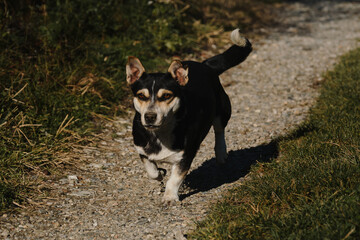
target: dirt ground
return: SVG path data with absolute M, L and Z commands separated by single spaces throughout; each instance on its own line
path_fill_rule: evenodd
M 265 161 L 277 156 L 276 148 L 272 140 L 287 133 L 304 121 L 310 108 L 318 95 L 318 86 L 322 79 L 322 73 L 331 68 L 341 55 L 352 49 L 360 46 L 360 3 L 336 1 L 319 1 L 315 3 L 291 3 L 279 15 L 280 26 L 270 29 L 263 29 L 268 33 L 267 37 L 253 42 L 254 50 L 245 62 L 222 75 L 222 82 L 232 102 L 232 116 L 226 131 L 226 137 L 229 153 L 228 163 L 221 168 L 216 165 L 214 157 L 214 138 L 212 130 L 203 143 L 194 161 L 191 169 L 180 192 L 181 201 L 173 206 L 165 206 L 160 202 L 165 184 L 149 180 L 132 143 L 131 128 L 132 111 L 126 116 L 106 125 L 101 136 L 102 140 L 94 147 L 85 147 L 75 154 L 87 159 L 87 163 L 79 165 L 79 170 L 66 173 L 66 178 L 51 181 L 52 190 L 51 197 L 45 198 L 38 207 L 24 209 L 18 213 L 10 213 L 0 216 L 0 238 L 9 239 L 185 239 L 188 232 L 195 228 L 195 222 L 202 219 L 209 210 L 210 205 L 215 202 L 230 188 L 240 184 L 245 180 L 250 167 L 258 161 Z

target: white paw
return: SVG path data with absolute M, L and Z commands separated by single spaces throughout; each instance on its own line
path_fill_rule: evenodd
M 148 176 L 150 179 L 157 180 L 162 180 L 163 177 L 159 171 L 155 171 L 149 172 L 148 170 Z
M 247 46 L 246 45 L 246 39 L 245 37 L 241 35 L 240 30 L 238 27 L 237 29 L 233 30 L 230 37 L 232 42 L 236 45 L 240 46 L 241 47 Z
M 179 201 L 179 196 L 177 194 L 169 192 L 167 193 L 166 191 L 162 199 L 162 202 L 166 204 L 170 204 L 170 203 Z

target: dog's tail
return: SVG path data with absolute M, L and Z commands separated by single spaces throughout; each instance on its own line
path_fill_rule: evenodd
M 211 68 L 219 75 L 230 68 L 235 66 L 239 64 L 245 60 L 252 50 L 252 45 L 249 40 L 242 36 L 239 29 L 235 29 L 231 34 L 231 39 L 234 44 L 228 49 L 223 53 L 215 56 L 208 59 L 202 62 Z

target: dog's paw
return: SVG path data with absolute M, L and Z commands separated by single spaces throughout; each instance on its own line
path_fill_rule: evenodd
M 154 177 L 154 180 L 161 181 L 162 181 L 165 176 L 167 172 L 166 169 L 160 168 L 158 168 L 158 175 L 155 179 Z
M 170 205 L 174 203 L 179 202 L 179 197 L 178 195 L 173 193 L 168 193 L 166 191 L 162 199 L 162 203 L 166 205 Z
M 247 43 L 247 41 L 245 37 L 241 35 L 240 30 L 238 27 L 237 29 L 233 30 L 231 34 L 231 40 L 234 44 L 239 46 L 241 47 L 245 47 Z
M 228 157 L 228 154 L 226 152 L 225 150 L 225 152 L 221 154 L 217 154 L 216 157 L 217 164 L 221 165 L 225 164 Z
M 215 150 L 216 160 L 219 165 L 225 164 L 226 161 L 228 157 L 228 154 L 227 154 L 225 142 L 222 142 L 222 143 L 215 146 Z

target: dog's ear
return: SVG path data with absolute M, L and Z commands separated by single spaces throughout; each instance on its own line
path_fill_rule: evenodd
M 128 61 L 126 65 L 126 67 L 127 81 L 130 86 L 132 84 L 140 78 L 145 71 L 145 69 L 138 58 L 131 56 L 129 58 L 128 56 Z
M 172 76 L 175 80 L 176 79 L 179 84 L 179 85 L 184 86 L 188 83 L 189 78 L 188 77 L 188 68 L 184 68 L 179 59 L 178 58 L 174 60 L 173 60 L 168 70 L 168 71 Z

